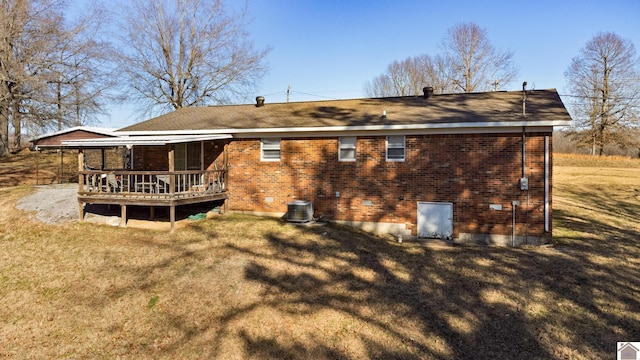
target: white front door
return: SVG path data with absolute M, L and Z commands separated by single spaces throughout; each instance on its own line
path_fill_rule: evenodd
M 418 237 L 425 238 L 430 238 L 451 239 L 453 234 L 453 203 L 441 202 L 418 202 L 417 207 Z

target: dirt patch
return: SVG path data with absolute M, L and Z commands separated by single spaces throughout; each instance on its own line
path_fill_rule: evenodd
M 78 211 L 77 192 L 78 186 L 75 184 L 62 184 L 58 185 L 36 186 L 38 190 L 34 193 L 19 200 L 16 205 L 16 208 L 24 211 L 35 212 L 33 216 L 38 220 L 48 224 L 59 224 L 70 221 L 77 220 L 78 216 Z

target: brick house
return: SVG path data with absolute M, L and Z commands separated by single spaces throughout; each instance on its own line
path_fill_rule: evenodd
M 167 142 L 160 145 L 131 142 L 133 171 L 165 171 L 179 160 L 180 169 L 225 169 L 226 206 L 233 211 L 282 216 L 296 199 L 312 203 L 315 215 L 375 232 L 407 236 L 448 238 L 455 241 L 503 244 L 541 243 L 550 238 L 552 230 L 552 127 L 569 125 L 571 119 L 555 89 L 437 95 L 425 88 L 424 96 L 319 101 L 269 104 L 259 96 L 255 104 L 185 108 L 115 131 L 124 140 L 170 136 L 183 137 L 180 143 Z M 167 152 L 174 158 L 167 163 Z

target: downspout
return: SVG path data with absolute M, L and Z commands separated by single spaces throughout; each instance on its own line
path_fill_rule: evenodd
M 521 189 L 522 191 L 526 191 L 525 218 L 525 233 L 524 244 L 528 244 L 528 224 L 529 200 L 529 194 L 528 179 L 526 175 L 526 127 L 523 126 L 522 133 L 522 166 Z
M 512 247 L 515 247 L 515 236 L 516 218 L 516 206 L 517 201 L 512 201 Z
M 550 232 L 550 216 L 549 212 L 550 194 L 550 179 L 549 181 L 550 173 L 550 155 L 549 140 L 549 136 L 545 136 L 544 143 L 544 228 L 546 233 Z
M 521 169 L 522 167 L 521 174 L 521 178 L 525 178 L 526 176 L 526 136 L 525 132 L 527 128 L 523 126 L 522 131 L 522 148 Z
M 523 126 L 522 131 L 522 168 L 520 184 L 521 191 L 526 191 L 525 216 L 525 233 L 524 244 L 528 244 L 528 212 L 530 211 L 529 196 L 529 188 L 528 179 L 526 175 L 526 126 Z M 522 85 L 522 116 L 526 121 L 526 102 L 527 98 L 526 89 L 527 82 L 525 81 Z
M 522 174 L 521 178 L 525 178 L 525 172 L 526 150 L 526 128 L 524 125 L 522 128 Z M 525 81 L 522 85 L 522 115 L 524 119 L 525 121 L 526 119 L 526 93 L 525 89 L 526 89 L 527 82 Z

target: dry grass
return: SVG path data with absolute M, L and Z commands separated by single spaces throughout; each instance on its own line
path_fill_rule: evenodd
M 640 340 L 640 230 L 637 223 L 640 168 L 556 166 L 554 176 L 555 247 L 504 248 L 464 246 L 433 248 L 417 242 L 398 243 L 336 226 L 294 226 L 272 219 L 235 215 L 220 216 L 170 234 L 76 223 L 58 227 L 29 222 L 25 214 L 13 210 L 16 200 L 32 190 L 24 187 L 0 191 L 0 336 L 0 355 L 15 358 L 85 358 L 356 359 L 367 358 L 448 359 L 452 358 L 595 359 L 615 357 L 616 341 Z
M 640 159 L 620 156 L 595 156 L 580 154 L 570 154 L 554 153 L 554 166 L 569 167 L 586 167 L 609 168 L 640 168 Z
M 37 152 L 26 149 L 15 155 L 0 157 L 0 188 L 23 185 L 50 184 L 62 182 L 77 181 L 77 151 L 72 151 L 66 150 L 63 155 L 53 150 L 49 150 Z M 63 165 L 61 169 L 61 161 Z

